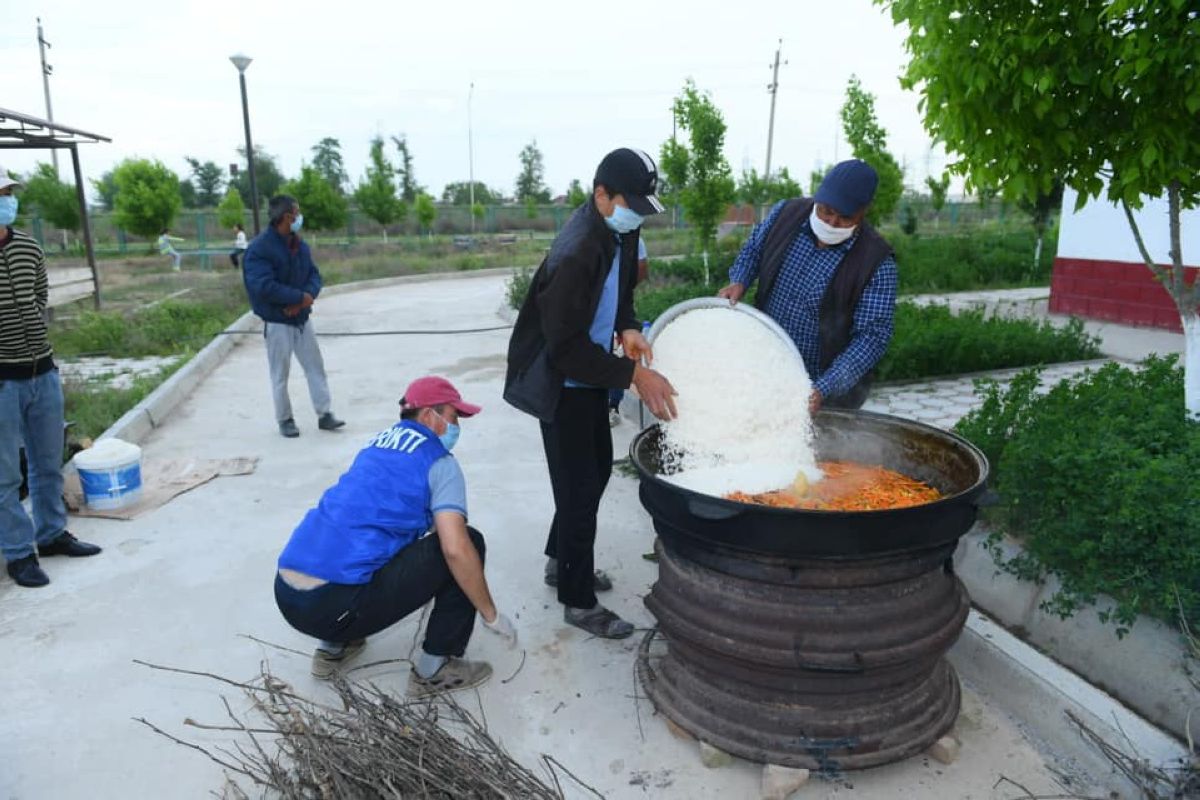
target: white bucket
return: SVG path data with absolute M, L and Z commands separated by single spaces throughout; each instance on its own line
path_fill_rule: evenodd
M 140 498 L 142 491 L 141 464 L 141 449 L 137 446 L 119 439 L 112 438 L 99 440 L 93 447 L 79 452 L 72 460 L 77 470 L 87 506 L 102 510 L 120 509 L 135 502 Z

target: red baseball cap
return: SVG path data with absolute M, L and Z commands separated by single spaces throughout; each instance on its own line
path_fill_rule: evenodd
M 465 402 L 456 388 L 445 378 L 438 376 L 427 376 L 415 380 L 408 386 L 401 400 L 402 408 L 421 408 L 447 404 L 452 405 L 460 416 L 467 417 L 473 416 L 482 410 L 481 406 Z

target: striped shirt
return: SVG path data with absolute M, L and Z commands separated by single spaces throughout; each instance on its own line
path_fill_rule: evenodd
M 818 248 L 809 220 L 805 219 L 801 225 L 801 234 L 796 237 L 785 255 L 765 310 L 791 337 L 799 350 L 814 385 L 824 398 L 836 397 L 847 393 L 872 369 L 885 353 L 892 337 L 897 286 L 897 264 L 890 255 L 880 264 L 864 291 L 854 312 L 850 342 L 823 373 L 820 369 L 820 307 L 829 283 L 845 255 L 857 240 L 857 233 L 841 245 Z M 758 276 L 765 240 L 785 204 L 781 201 L 753 231 L 729 272 L 730 281 L 748 288 Z
M 45 316 L 48 300 L 48 282 L 43 251 L 33 237 L 20 231 L 8 229 L 12 233 L 9 241 L 0 247 L 0 379 L 31 378 L 50 369 L 52 353 Z M 0 227 L 0 241 L 4 238 L 4 229 Z

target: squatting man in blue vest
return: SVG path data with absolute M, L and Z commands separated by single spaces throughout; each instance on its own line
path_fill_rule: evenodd
M 460 435 L 459 420 L 477 414 L 482 408 L 466 401 L 446 378 L 429 376 L 411 382 L 401 401 L 401 420 L 375 436 L 296 528 L 279 558 L 274 591 L 278 607 L 291 627 L 320 640 L 312 659 L 312 675 L 326 679 L 362 651 L 368 637 L 390 627 L 433 600 L 422 649 L 409 677 L 408 695 L 421 696 L 478 686 L 493 674 L 489 663 L 462 659 L 479 613 L 484 629 L 500 637 L 511 648 L 517 644 L 517 632 L 511 620 L 497 610 L 484 573 L 485 544 L 482 534 L 468 523 L 464 473 L 451 453 Z
M 859 408 L 866 401 L 874 368 L 885 353 L 892 337 L 897 285 L 897 268 L 890 244 L 863 220 L 879 183 L 875 170 L 862 160 L 848 160 L 833 166 L 813 197 L 781 201 L 753 231 L 729 272 L 731 283 L 717 293 L 736 305 L 757 278 L 759 285 L 755 305 L 779 323 L 795 342 L 814 385 L 809 408 Z

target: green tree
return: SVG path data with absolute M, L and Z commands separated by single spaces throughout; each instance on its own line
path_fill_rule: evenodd
M 260 205 L 265 205 L 270 198 L 278 194 L 286 181 L 275 158 L 256 144 L 254 151 L 256 184 Z M 237 189 L 248 208 L 251 202 L 251 196 L 248 170 L 242 168 L 230 183 Z M 237 149 L 244 167 L 246 161 L 246 152 L 244 146 Z
M 77 231 L 82 226 L 79 206 L 74 186 L 59 180 L 57 173 L 51 164 L 39 163 L 33 173 L 24 180 L 24 189 L 21 195 L 24 203 L 36 209 L 37 213 L 54 226 L 65 231 Z
M 429 236 L 432 236 L 432 226 L 437 214 L 437 208 L 433 197 L 426 193 L 422 192 L 417 197 L 415 203 L 415 215 L 419 225 Z
M 681 200 L 681 191 L 688 183 L 690 152 L 673 137 L 661 146 L 658 166 L 660 175 L 659 194 L 662 201 L 672 209 L 672 226 L 677 224 L 677 213 Z
M 769 181 L 758 175 L 754 168 L 743 172 L 737 186 L 737 198 L 742 202 L 759 207 L 772 204 L 784 200 L 803 196 L 803 189 L 790 175 L 788 170 L 785 166 Z
M 191 183 L 195 191 L 195 207 L 206 208 L 211 208 L 217 205 L 222 198 L 222 186 L 224 182 L 224 172 L 214 161 L 201 162 L 197 159 L 189 156 L 185 158 L 191 170 Z
M 157 236 L 163 228 L 169 228 L 182 205 L 179 189 L 180 179 L 174 172 L 157 160 L 135 159 L 125 159 L 113 170 L 113 180 L 116 187 L 114 206 L 116 224 L 122 229 L 138 236 L 147 237 Z
M 217 208 L 218 222 L 223 228 L 230 229 L 236 225 L 244 223 L 246 207 L 242 200 L 240 195 L 234 187 L 230 186 Z
M 1056 180 L 1048 192 L 1040 192 L 1032 200 L 1022 197 L 1018 199 L 1018 206 L 1029 215 L 1036 235 L 1036 242 L 1033 260 L 1032 269 L 1036 272 L 1039 267 L 1045 234 L 1055 211 L 1061 208 L 1064 189 L 1062 182 Z
M 311 166 L 320 172 L 340 196 L 346 194 L 346 185 L 349 180 L 345 167 L 339 140 L 331 137 L 325 137 L 312 147 L 313 157 Z
M 887 149 L 887 133 L 877 121 L 875 110 L 875 96 L 863 90 L 858 78 L 852 75 L 847 86 L 846 99 L 840 111 L 845 136 L 852 148 L 853 156 L 866 162 L 876 170 L 879 180 L 874 200 L 866 216 L 873 225 L 889 217 L 895 209 L 903 192 L 903 172 L 895 158 Z
M 183 208 L 194 209 L 198 208 L 197 195 L 194 184 L 188 179 L 179 178 L 178 190 Z
M 924 183 L 930 192 L 931 204 L 935 214 L 940 214 L 940 211 L 944 208 L 950 183 L 950 178 L 949 174 L 944 173 L 941 177 L 936 179 L 931 176 L 927 176 Z
M 689 134 L 690 144 L 686 159 L 686 181 L 677 185 L 684 210 L 695 232 L 698 245 L 705 254 L 714 240 L 718 223 L 736 196 L 735 184 L 730 167 L 723 154 L 724 138 L 727 127 L 720 112 L 707 94 L 698 91 L 693 81 L 689 79 L 680 95 L 674 100 L 674 111 L 680 127 Z M 672 157 L 679 158 L 678 149 L 685 146 L 671 142 Z
M 566 195 L 566 203 L 569 207 L 576 208 L 584 203 L 589 196 L 588 192 L 584 189 L 579 179 L 573 179 L 568 188 Z
M 91 179 L 91 183 L 96 194 L 100 206 L 106 211 L 112 211 L 114 208 L 114 204 L 116 192 L 116 186 L 113 177 L 113 170 L 110 169 L 102 174 L 99 179 Z
M 365 176 L 356 189 L 354 196 L 359 208 L 371 219 L 383 227 L 383 239 L 387 243 L 387 227 L 403 218 L 407 213 L 407 208 L 397 195 L 394 181 L 395 167 L 385 156 L 383 138 L 378 136 L 371 140 L 368 163 Z
M 400 162 L 397 168 L 397 173 L 401 198 L 405 203 L 414 204 L 418 195 L 423 191 L 423 187 L 416 181 L 413 160 L 407 140 L 404 133 L 391 137 L 396 147 L 400 157 Z
M 470 181 L 451 182 L 445 186 L 442 195 L 442 202 L 451 205 L 466 206 L 471 204 Z M 503 201 L 500 195 L 479 181 L 475 181 L 474 202 L 485 205 L 496 205 Z
M 984 0 L 874 0 L 890 9 L 894 21 L 910 30 L 905 45 L 912 58 L 901 80 L 904 88 L 919 88 L 926 129 L 959 159 L 949 167 L 975 186 L 1002 186 L 1008 198 L 1033 200 L 1059 180 L 1078 193 L 1077 207 L 1102 196 L 1124 208 L 1133 237 L 1149 270 L 1167 287 L 1181 315 L 1185 334 L 1185 406 L 1190 415 L 1200 416 L 1200 285 L 1186 281 L 1181 243 L 1180 211 L 1200 205 L 1200 70 L 1196 69 L 1200 44 L 1200 15 L 1190 0 L 1050 0 L 1036 4 L 997 4 Z M 1158 265 L 1146 248 L 1133 210 L 1142 206 L 1146 197 L 1167 197 L 1170 264 Z
M 544 182 L 544 162 L 543 155 L 537 145 L 536 140 L 533 140 L 521 150 L 519 156 L 521 170 L 516 180 L 516 198 L 519 202 L 526 203 L 531 200 L 536 203 L 548 203 L 550 199 L 550 193 Z
M 348 218 L 348 203 L 345 197 L 337 193 L 321 172 L 309 165 L 303 165 L 298 179 L 287 184 L 283 188 L 284 193 L 294 196 L 300 206 L 306 228 L 315 231 L 327 231 L 340 229 L 345 226 Z

